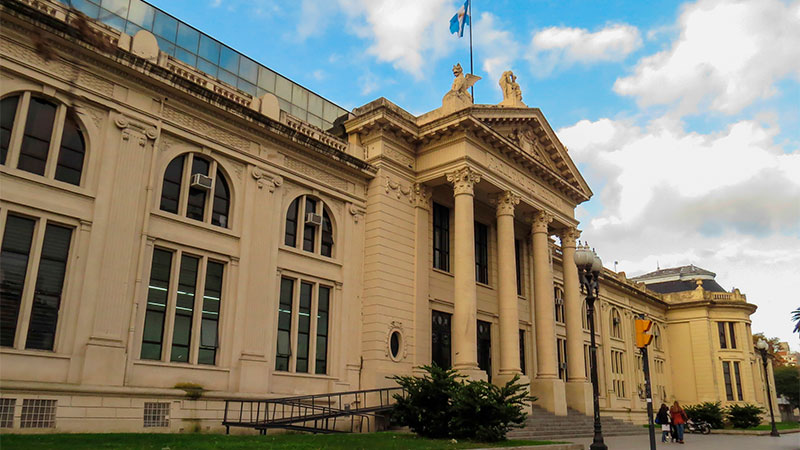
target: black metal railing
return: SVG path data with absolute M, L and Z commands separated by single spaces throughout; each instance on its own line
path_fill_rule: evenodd
M 405 390 L 399 387 L 362 390 L 257 400 L 226 400 L 223 423 L 226 428 L 226 433 L 230 433 L 230 427 L 241 427 L 257 429 L 264 435 L 269 428 L 279 428 L 320 433 L 327 433 L 347 431 L 370 431 L 375 429 L 379 415 L 390 410 L 394 403 L 394 394 L 405 396 Z M 363 429 L 366 421 L 366 430 Z

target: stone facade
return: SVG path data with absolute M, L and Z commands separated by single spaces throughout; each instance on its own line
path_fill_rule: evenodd
M 290 114 L 271 92 L 256 97 L 197 70 L 164 53 L 146 29 L 132 36 L 78 17 L 56 1 L 26 0 L 2 4 L 0 95 L 3 109 L 0 226 L 3 231 L 3 345 L 0 349 L 0 421 L 4 431 L 185 431 L 220 429 L 225 399 L 270 397 L 364 389 L 392 384 L 387 376 L 411 373 L 441 357 L 470 377 L 501 382 L 521 374 L 545 408 L 562 416 L 570 408 L 590 413 L 591 394 L 586 365 L 589 337 L 573 256 L 579 232 L 573 210 L 593 195 L 540 110 L 536 108 L 470 105 L 447 107 L 416 117 L 382 98 L 352 111 L 335 135 Z M 643 377 L 633 339 L 633 318 L 640 313 L 654 319 L 659 336 L 650 352 L 655 402 L 725 400 L 726 390 L 716 359 L 741 362 L 741 401 L 763 402 L 762 379 L 750 343 L 749 315 L 756 309 L 737 293 L 663 295 L 605 269 L 597 318 L 602 414 L 644 422 Z M 736 351 L 718 349 L 715 320 L 734 323 L 741 343 Z

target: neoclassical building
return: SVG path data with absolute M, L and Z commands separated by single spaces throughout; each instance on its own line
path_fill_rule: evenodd
M 537 406 L 562 416 L 571 408 L 590 415 L 592 398 L 588 375 L 589 327 L 573 257 L 580 233 L 574 211 L 593 194 L 540 109 L 524 106 L 512 73 L 507 77 L 502 105 L 473 105 L 465 89 L 476 80 L 459 72 L 440 109 L 415 117 L 383 97 L 349 112 L 183 22 L 139 0 L 116 1 L 112 12 L 103 0 L 81 2 L 80 13 L 55 0 L 15 0 L 2 3 L 0 90 L 0 228 L 3 237 L 0 252 L 0 426 L 3 431 L 130 431 L 220 429 L 224 398 L 253 399 L 390 386 L 392 374 L 411 374 L 430 362 L 457 369 L 468 377 L 502 383 L 519 374 L 538 398 Z M 763 379 L 751 344 L 749 317 L 755 309 L 738 290 L 728 294 L 713 282 L 672 291 L 656 288 L 657 275 L 634 280 L 605 269 L 596 316 L 602 414 L 638 422 L 646 421 L 641 357 L 634 345 L 634 319 L 642 314 L 655 321 L 651 360 L 654 401 L 764 403 Z M 187 396 L 187 389 L 202 390 L 202 397 Z

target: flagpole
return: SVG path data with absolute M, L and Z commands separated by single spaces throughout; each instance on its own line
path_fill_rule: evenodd
M 473 54 L 472 35 L 472 31 L 474 19 L 472 12 L 473 8 L 472 4 L 472 0 L 470 0 L 469 4 L 469 8 L 468 15 L 470 22 L 470 74 L 474 75 L 473 62 Z M 475 102 L 474 91 L 474 84 L 471 88 L 471 94 L 473 99 L 473 103 Z

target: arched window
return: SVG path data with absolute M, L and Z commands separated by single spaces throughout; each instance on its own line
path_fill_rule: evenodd
M 230 191 L 228 183 L 217 162 L 192 152 L 177 157 L 168 164 L 164 174 L 161 193 L 160 210 L 168 212 L 183 215 L 189 218 L 229 229 Z
M 34 96 L 29 92 L 4 97 L 0 102 L 0 164 L 13 166 L 27 172 L 75 185 L 80 185 L 85 159 L 85 139 L 73 112 L 65 105 Z
M 621 331 L 621 320 L 620 315 L 616 308 L 611 310 L 610 317 L 610 327 L 611 333 L 610 333 L 612 337 L 621 339 L 622 336 Z
M 318 253 L 329 258 L 333 255 L 334 239 L 333 225 L 328 209 L 321 200 L 305 195 L 295 198 L 287 209 L 284 245 L 297 248 L 299 241 L 302 249 L 307 252 Z
M 555 321 L 558 323 L 565 323 L 565 311 L 563 294 L 563 290 L 559 287 L 555 287 L 554 290 L 555 312 Z

